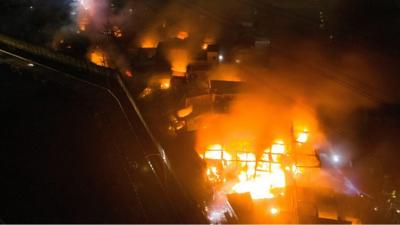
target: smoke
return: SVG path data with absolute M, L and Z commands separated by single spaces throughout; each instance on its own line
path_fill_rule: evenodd
M 212 44 L 218 36 L 220 28 L 219 25 L 194 9 L 192 5 L 184 5 L 187 3 L 171 2 L 161 9 L 141 31 L 137 37 L 138 46 L 147 47 L 155 47 L 161 42 L 165 42 L 164 55 L 170 64 L 173 70 L 180 72 L 186 71 L 186 67 L 189 63 L 193 62 L 201 51 L 203 43 Z
M 267 148 L 278 140 L 284 141 L 289 152 L 293 147 L 293 140 L 299 132 L 306 131 L 309 135 L 307 143 L 300 148 L 296 147 L 299 154 L 308 155 L 313 155 L 315 150 L 332 148 L 332 146 L 343 146 L 339 152 L 345 160 L 350 160 L 355 151 L 337 140 L 344 142 L 348 137 L 342 136 L 350 133 L 343 133 L 342 130 L 354 130 L 353 124 L 349 123 L 349 118 L 360 109 L 373 109 L 383 101 L 391 101 L 387 97 L 390 92 L 380 90 L 378 85 L 385 82 L 380 75 L 378 65 L 372 62 L 353 49 L 340 50 L 327 49 L 308 42 L 303 43 L 287 49 L 283 52 L 263 53 L 256 49 L 247 49 L 244 56 L 241 50 L 241 62 L 236 64 L 220 65 L 209 74 L 211 79 L 235 81 L 245 81 L 246 85 L 242 92 L 235 96 L 227 113 L 223 114 L 211 113 L 203 118 L 197 135 L 196 150 L 200 153 L 204 152 L 210 144 L 220 144 L 226 147 L 226 151 L 238 151 L 234 143 L 250 142 L 251 149 L 240 149 L 255 152 L 258 156 Z M 299 186 L 331 188 L 338 192 L 357 194 L 361 193 L 344 174 L 336 174 L 329 170 L 321 169 L 313 169 L 307 174 L 301 174 L 303 182 L 299 182 Z M 314 166 L 319 165 L 315 157 L 313 161 L 309 157 L 302 160 L 303 165 Z M 332 136 L 337 137 L 342 135 L 341 139 L 331 139 Z
M 78 0 L 72 3 L 73 10 L 71 15 L 75 17 L 78 26 L 84 25 L 88 26 L 90 22 L 90 27 L 95 30 L 99 30 L 103 29 L 107 21 L 108 15 L 108 7 L 109 3 L 108 0 Z M 82 28 L 84 27 L 80 27 L 80 29 Z

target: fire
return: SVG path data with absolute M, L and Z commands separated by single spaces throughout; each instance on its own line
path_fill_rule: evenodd
M 90 23 L 89 20 L 88 15 L 87 17 L 86 13 L 83 13 L 79 16 L 77 24 L 79 29 L 79 31 L 86 31 L 86 30 Z
M 147 38 L 143 39 L 140 45 L 141 45 L 141 48 L 157 48 L 158 44 L 158 41 L 155 39 L 150 38 Z
M 202 46 L 203 51 L 204 50 L 207 50 L 208 48 L 208 44 L 206 43 L 205 42 Z
M 269 212 L 273 215 L 275 215 L 279 213 L 279 209 L 278 209 L 274 207 L 273 207 L 271 208 L 270 208 Z
M 159 89 L 164 91 L 170 89 L 171 85 L 171 79 L 169 74 L 162 74 L 160 75 L 155 75 L 150 78 L 147 83 L 148 87 L 151 87 L 155 89 Z
M 207 172 L 206 174 L 211 182 L 222 182 L 229 186 L 227 193 L 250 193 L 252 199 L 268 199 L 274 197 L 274 190 L 284 189 L 286 185 L 286 176 L 282 162 L 283 155 L 287 152 L 284 144 L 282 141 L 278 141 L 271 146 L 271 148 L 266 149 L 258 160 L 254 151 L 248 151 L 244 152 L 238 151 L 229 151 L 219 144 L 210 145 L 201 157 L 208 163 Z M 237 171 L 235 175 L 231 178 L 223 177 L 232 171 Z
M 152 95 L 153 91 L 153 89 L 149 87 L 147 87 L 140 93 L 139 97 L 141 98 L 145 98 L 151 95 Z
M 300 133 L 299 132 L 297 139 L 295 140 L 299 143 L 305 143 L 308 139 L 308 135 L 307 131 L 305 131 Z
M 140 37 L 140 47 L 143 48 L 157 48 L 160 38 L 158 34 L 155 32 L 147 32 L 143 34 L 144 35 Z
M 193 106 L 191 105 L 189 106 L 184 108 L 177 111 L 177 115 L 179 118 L 183 118 L 189 115 L 193 112 Z
M 117 26 L 113 26 L 112 28 L 112 32 L 113 36 L 117 38 L 121 38 L 123 35 L 123 33 L 121 29 Z
M 125 75 L 128 77 L 133 77 L 133 73 L 129 70 L 125 70 Z
M 87 30 L 87 28 L 90 24 L 90 10 L 92 10 L 93 6 L 94 3 L 90 0 L 80 0 L 79 3 L 80 3 L 78 7 L 78 15 L 77 20 L 78 32 L 82 31 L 83 32 Z
M 164 90 L 168 90 L 170 87 L 170 78 L 163 78 L 165 79 L 161 79 L 160 82 L 160 89 Z
M 203 156 L 203 158 L 209 159 L 220 160 L 230 160 L 232 159 L 231 155 L 227 152 L 223 150 L 222 146 L 219 144 L 213 144 L 215 145 L 210 145 L 208 151 L 207 150 Z
M 189 36 L 188 32 L 182 31 L 178 32 L 178 33 L 176 37 L 179 39 L 183 40 L 189 37 Z
M 109 65 L 106 54 L 101 50 L 97 48 L 96 48 L 90 52 L 89 55 L 89 60 L 93 63 L 99 66 L 108 67 L 109 67 Z
M 171 63 L 171 70 L 174 72 L 179 72 L 174 74 L 185 74 L 187 69 L 187 65 L 188 65 L 190 60 L 188 51 L 184 49 L 180 49 L 178 48 L 176 49 L 171 49 L 169 52 L 168 57 Z
M 235 184 L 233 187 L 234 192 L 240 193 L 249 192 L 253 199 L 259 199 L 274 198 L 273 189 L 284 188 L 286 184 L 286 178 L 280 162 L 280 157 L 285 151 L 285 147 L 283 142 L 278 142 L 272 145 L 271 149 L 266 149 L 263 153 L 260 159 L 256 162 L 254 157 L 253 163 L 247 165 L 247 170 L 242 170 L 239 176 L 239 183 Z

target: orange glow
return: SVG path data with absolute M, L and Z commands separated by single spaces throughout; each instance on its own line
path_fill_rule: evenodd
M 153 87 L 155 89 L 160 89 L 165 91 L 166 90 L 170 89 L 171 85 L 171 79 L 169 74 L 162 74 L 160 75 L 156 75 L 151 77 L 148 81 L 148 85 L 149 87 Z
M 213 145 L 210 145 L 209 149 L 204 153 L 203 157 L 206 159 L 227 160 L 231 160 L 232 158 L 232 156 L 227 152 L 223 150 L 221 145 L 217 144 Z
M 85 15 L 80 15 L 78 19 L 77 26 L 78 24 L 79 31 L 86 31 L 87 28 L 89 24 L 89 18 Z
M 273 207 L 271 208 L 270 208 L 269 212 L 273 215 L 275 215 L 279 213 L 279 210 L 277 208 Z
M 99 66 L 108 67 L 109 67 L 109 65 L 106 54 L 101 50 L 97 48 L 96 48 L 90 52 L 89 55 L 89 60 L 93 63 Z
M 177 112 L 177 116 L 181 118 L 183 118 L 189 115 L 193 112 L 193 106 L 191 105 L 187 107 L 179 110 Z
M 252 199 L 266 199 L 274 197 L 273 190 L 285 188 L 286 184 L 286 180 L 285 173 L 282 169 L 279 155 L 285 154 L 285 149 L 283 141 L 274 144 L 271 150 L 267 148 L 259 159 L 256 158 L 256 154 L 250 151 L 244 152 L 236 151 L 236 154 L 231 153 L 234 151 L 225 150 L 220 144 L 209 145 L 208 148 L 202 156 L 208 163 L 207 171 L 207 175 L 210 181 L 229 182 L 227 183 L 234 184 L 228 189 L 227 193 L 250 193 Z M 230 171 L 237 171 L 236 176 L 227 180 L 222 176 Z
M 303 132 L 298 133 L 296 140 L 298 143 L 303 143 L 307 142 L 308 138 L 308 133 L 307 131 L 303 131 Z
M 140 44 L 141 48 L 157 48 L 159 42 L 156 38 L 152 37 L 148 36 L 150 37 L 147 37 L 143 38 Z
M 183 40 L 189 37 L 189 36 L 188 32 L 182 31 L 178 32 L 178 33 L 176 37 L 179 39 Z
M 240 95 L 227 114 L 208 114 L 204 118 L 197 133 L 197 150 L 207 164 L 207 176 L 212 183 L 217 181 L 218 185 L 225 194 L 236 193 L 249 193 L 253 200 L 281 198 L 290 198 L 291 194 L 287 194 L 288 188 L 293 180 L 305 182 L 311 177 L 311 171 L 296 165 L 311 165 L 303 162 L 311 162 L 308 157 L 313 157 L 314 149 L 313 144 L 317 143 L 318 128 L 313 117 L 307 113 L 295 108 L 289 108 L 285 105 L 274 105 L 270 102 L 265 103 L 258 96 L 248 95 Z M 311 135 L 310 130 L 317 131 Z M 215 174 L 218 174 L 218 179 L 215 179 Z M 230 155 L 224 159 L 223 155 Z M 220 143 L 212 145 L 208 143 Z M 301 145 L 295 144 L 301 142 Z
M 140 93 L 139 97 L 141 98 L 145 98 L 151 95 L 152 95 L 153 91 L 154 90 L 148 87 L 147 87 Z
M 130 70 L 126 70 L 125 73 L 126 76 L 129 77 L 133 77 L 133 75 L 131 71 Z
M 203 51 L 204 50 L 207 50 L 208 48 L 208 44 L 206 43 L 205 42 L 202 46 Z
M 164 78 L 166 79 L 161 79 L 160 82 L 160 89 L 165 90 L 169 89 L 170 87 L 170 79 L 168 78 Z
M 117 26 L 113 26 L 112 31 L 113 36 L 117 38 L 121 38 L 123 35 L 123 33 L 121 29 Z
M 307 197 L 294 192 L 295 188 L 309 187 L 320 188 L 320 184 L 326 183 L 327 178 L 316 179 L 316 174 L 320 171 L 318 159 L 315 155 L 315 148 L 325 145 L 324 138 L 318 127 L 317 118 L 313 111 L 297 102 L 290 104 L 265 90 L 251 90 L 245 89 L 243 93 L 231 94 L 234 99 L 231 103 L 227 112 L 221 113 L 212 112 L 205 114 L 200 122 L 196 135 L 196 149 L 206 163 L 205 176 L 216 189 L 226 195 L 238 193 L 248 194 L 255 204 L 267 205 L 261 208 L 266 213 L 277 218 L 284 214 L 294 212 L 296 207 L 293 203 L 294 198 L 302 199 Z M 222 66 L 210 72 L 210 76 L 214 79 L 237 77 L 247 81 L 251 89 L 254 84 L 243 76 L 244 72 L 232 66 Z M 232 160 L 222 159 L 221 153 L 203 154 L 212 148 L 217 148 L 231 156 Z M 211 143 L 218 143 L 217 147 L 210 147 Z M 219 179 L 214 178 L 216 173 Z M 273 206 L 276 210 L 270 211 Z
M 187 65 L 189 64 L 189 54 L 187 50 L 183 49 L 171 49 L 168 54 L 168 57 L 170 61 L 171 65 L 171 70 L 174 72 L 179 72 L 174 74 L 183 74 L 185 74 L 187 69 Z

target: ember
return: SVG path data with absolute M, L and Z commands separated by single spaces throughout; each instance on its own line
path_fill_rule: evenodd
M 108 67 L 109 67 L 109 63 L 107 59 L 107 57 L 104 51 L 103 51 L 98 48 L 93 49 L 95 50 L 90 51 L 89 56 L 88 56 L 90 61 L 95 64 L 99 66 Z

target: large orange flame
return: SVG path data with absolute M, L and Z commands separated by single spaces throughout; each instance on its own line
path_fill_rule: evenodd
M 250 193 L 253 199 L 259 199 L 274 198 L 274 190 L 282 191 L 282 190 L 286 185 L 286 175 L 284 170 L 284 166 L 281 161 L 282 157 L 286 152 L 284 142 L 278 141 L 269 148 L 264 151 L 261 157 L 257 158 L 255 152 L 249 149 L 245 151 L 234 151 L 225 149 L 219 144 L 215 144 L 208 146 L 208 149 L 200 156 L 208 162 L 207 175 L 210 181 L 215 182 L 226 183 L 229 187 L 227 193 Z M 235 171 L 234 175 L 228 175 L 231 171 Z

